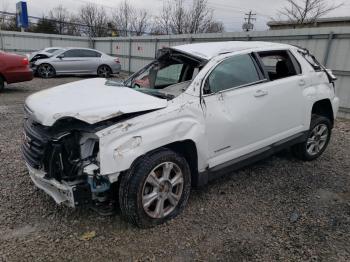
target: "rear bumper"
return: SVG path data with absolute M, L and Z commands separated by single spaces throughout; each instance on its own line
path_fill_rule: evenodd
M 36 186 L 42 190 L 47 194 L 52 197 L 57 204 L 64 204 L 70 207 L 76 207 L 85 204 L 89 204 L 91 201 L 91 192 L 88 184 L 75 184 L 70 185 L 65 183 L 61 183 L 54 179 L 49 179 L 45 178 L 45 173 L 42 171 L 33 168 L 27 164 L 27 167 L 29 171 L 30 176 L 33 182 Z
M 30 69 L 24 69 L 22 70 L 14 70 L 10 72 L 7 72 L 5 76 L 6 77 L 6 81 L 8 84 L 21 82 L 30 81 L 33 79 L 34 75 L 33 76 L 33 71 Z
M 120 64 L 116 64 L 112 66 L 112 70 L 113 74 L 117 74 L 120 73 L 121 69 L 121 65 Z

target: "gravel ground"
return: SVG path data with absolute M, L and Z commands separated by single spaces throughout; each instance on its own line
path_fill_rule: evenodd
M 87 209 L 72 209 L 57 205 L 41 191 L 35 188 L 28 175 L 20 153 L 23 114 L 22 110 L 24 99 L 32 92 L 60 84 L 81 79 L 71 77 L 47 80 L 35 79 L 32 82 L 10 85 L 0 96 L 0 261 L 117 261 L 121 260 L 134 261 L 188 261 L 192 260 L 269 261 L 350 261 L 350 121 L 338 120 L 330 146 L 322 157 L 315 162 L 305 163 L 296 160 L 287 151 L 228 176 L 218 180 L 199 190 L 193 190 L 187 207 L 182 215 L 166 224 L 149 230 L 141 230 L 122 221 L 119 215 L 104 218 Z

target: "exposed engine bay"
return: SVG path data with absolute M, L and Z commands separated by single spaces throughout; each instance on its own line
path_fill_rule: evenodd
M 114 198 L 109 195 L 113 193 L 112 183 L 106 177 L 100 176 L 99 145 L 99 141 L 94 133 L 118 122 L 146 113 L 147 112 L 140 112 L 138 113 L 128 114 L 105 121 L 93 125 L 71 118 L 61 120 L 51 127 L 44 126 L 36 122 L 27 115 L 24 124 L 24 140 L 22 146 L 22 151 L 27 164 L 33 169 L 40 170 L 46 175 L 43 177 L 49 181 L 53 180 L 66 185 L 74 186 L 74 199 L 75 203 L 67 203 L 71 206 L 90 205 L 98 209 L 97 211 L 102 214 L 108 214 L 113 211 L 114 202 Z
M 44 59 L 46 59 L 50 57 L 49 55 L 43 54 L 38 54 L 34 56 L 30 61 L 31 64 L 32 62 L 32 64 L 39 60 Z

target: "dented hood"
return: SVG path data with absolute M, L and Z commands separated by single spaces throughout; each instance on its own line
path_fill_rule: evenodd
M 51 126 L 59 119 L 68 117 L 72 117 L 83 121 L 92 124 L 113 118 L 124 114 L 159 109 L 163 108 L 167 106 L 167 100 L 151 96 L 126 87 L 111 86 L 107 86 L 105 79 L 98 78 L 75 82 L 59 86 L 36 93 L 28 97 L 26 101 L 26 107 L 33 115 L 37 121 L 46 126 Z

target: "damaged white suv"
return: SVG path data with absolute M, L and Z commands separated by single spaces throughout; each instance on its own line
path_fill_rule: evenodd
M 258 160 L 286 147 L 291 147 L 296 156 L 304 160 L 314 160 L 323 153 L 328 144 L 340 101 L 335 95 L 335 77 L 327 70 L 305 49 L 288 45 L 260 42 L 222 42 L 194 44 L 162 49 L 156 60 L 123 82 L 115 82 L 102 79 L 85 80 L 60 86 L 31 95 L 26 101 L 25 135 L 22 150 L 33 182 L 56 201 L 74 207 L 86 204 L 107 215 L 118 205 L 124 218 L 141 227 L 150 227 L 173 218 L 183 210 L 189 198 L 191 186 L 200 186 L 220 175 Z

